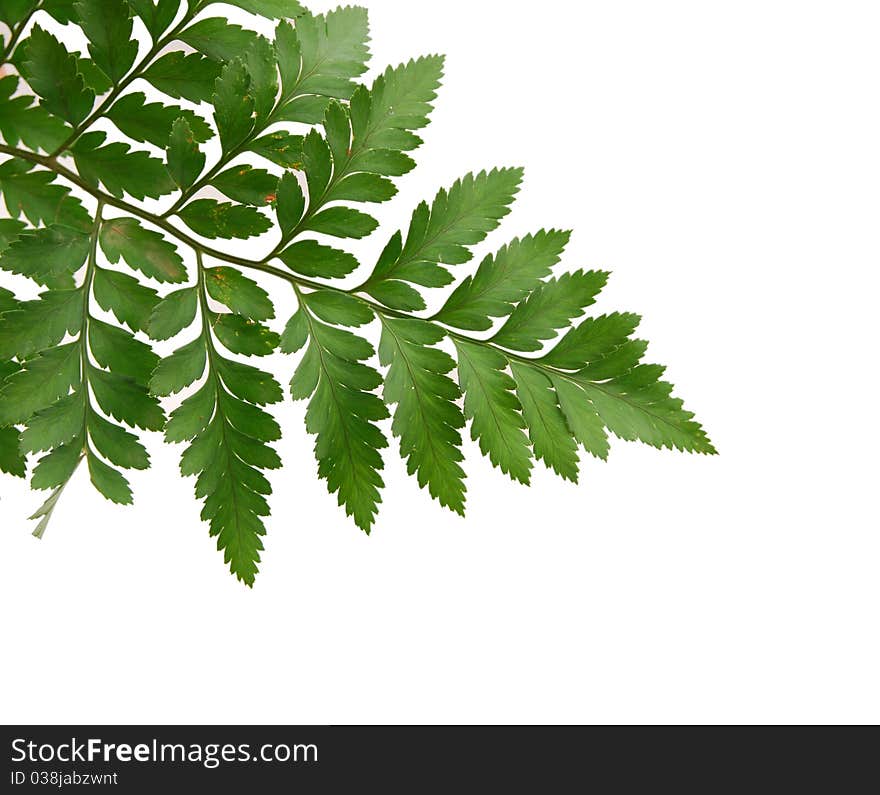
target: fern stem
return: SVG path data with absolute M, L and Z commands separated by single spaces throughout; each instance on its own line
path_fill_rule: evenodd
M 214 345 L 209 317 L 210 310 L 205 275 L 205 270 L 202 251 L 195 249 L 197 265 L 197 291 L 203 336 L 205 340 L 206 351 L 208 360 L 208 370 L 213 381 L 217 386 L 217 377 L 215 367 L 215 361 L 216 351 Z
M 91 240 L 86 272 L 82 288 L 83 292 L 83 307 L 80 337 L 81 382 L 83 393 L 84 410 L 83 419 L 83 453 L 88 454 L 88 435 L 89 415 L 91 410 L 89 388 L 89 329 L 91 317 L 90 312 L 90 302 L 95 273 L 97 266 L 97 255 L 98 245 L 103 218 L 103 202 L 99 201 L 97 206 Z
M 432 320 L 391 309 L 358 293 L 359 287 L 349 290 L 302 277 L 268 264 L 274 253 L 259 261 L 239 257 L 202 244 L 169 222 L 165 217 L 154 214 L 93 187 L 80 178 L 75 172 L 59 163 L 51 156 L 44 156 L 0 144 L 0 152 L 44 166 L 88 193 L 106 205 L 115 207 L 155 225 L 195 251 L 199 261 L 206 256 L 250 270 L 260 271 L 291 283 L 294 287 L 315 290 L 327 290 L 352 296 L 377 314 L 400 319 Z M 522 356 L 511 352 L 488 341 L 456 332 L 439 324 L 450 339 L 484 346 L 493 349 L 511 361 L 538 367 L 548 374 L 576 383 L 573 374 L 544 364 L 539 359 Z M 589 382 L 598 386 L 598 382 Z

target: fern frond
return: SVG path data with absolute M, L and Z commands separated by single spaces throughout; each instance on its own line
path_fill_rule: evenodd
M 284 398 L 276 377 L 250 363 L 280 351 L 297 356 L 289 389 L 294 400 L 307 400 L 306 431 L 314 437 L 318 475 L 358 527 L 371 533 L 382 501 L 386 419 L 409 473 L 438 503 L 463 516 L 466 497 L 463 436 L 466 431 L 496 468 L 526 485 L 539 461 L 568 481 L 580 479 L 580 450 L 607 460 L 611 437 L 712 455 L 713 443 L 664 378 L 664 367 L 646 363 L 647 343 L 638 337 L 639 315 L 591 311 L 609 277 L 605 271 L 559 271 L 570 232 L 546 229 L 511 241 L 469 269 L 475 248 L 500 226 L 521 187 L 522 169 L 504 168 L 468 174 L 417 206 L 406 229 L 391 235 L 375 265 L 364 269 L 347 242 L 370 236 L 379 226 L 368 207 L 394 198 L 399 179 L 413 170 L 443 77 L 444 58 L 429 54 L 380 71 L 370 85 L 360 84 L 370 58 L 368 13 L 356 6 L 313 15 L 294 0 L 229 0 L 233 5 L 274 22 L 268 35 L 226 21 L 219 0 L 19 0 L 0 4 L 0 19 L 12 32 L 0 49 L 0 127 L 0 194 L 8 217 L 0 218 L 0 291 L 0 470 L 49 492 L 32 518 L 41 537 L 81 463 L 97 491 L 118 504 L 134 499 L 125 472 L 150 466 L 143 432 L 162 431 L 168 443 L 182 444 L 181 473 L 194 478 L 202 516 L 233 574 L 250 587 L 258 574 L 270 510 L 268 473 L 282 466 L 274 447 L 282 431 L 267 407 Z M 253 275 L 286 281 L 293 289 L 281 333 L 272 299 Z M 272 250 L 253 253 L 257 236 L 276 230 Z M 247 256 L 225 250 L 227 240 L 248 240 Z M 152 344 L 171 340 L 173 352 L 160 359 Z M 30 301 L 14 292 L 24 279 L 31 283 Z M 164 96 L 148 100 L 141 80 Z M 353 290 L 337 286 L 352 275 Z M 428 303 L 442 308 L 427 318 Z
M 281 399 L 281 389 L 270 375 L 223 355 L 217 341 L 232 353 L 248 353 L 235 337 L 248 339 L 262 334 L 242 311 L 269 317 L 275 315 L 264 293 L 250 281 L 251 299 L 230 289 L 229 282 L 243 284 L 246 278 L 229 268 L 219 274 L 208 271 L 198 257 L 199 285 L 173 293 L 156 307 L 151 318 L 150 331 L 155 338 L 170 338 L 186 330 L 200 313 L 200 334 L 162 361 L 154 371 L 150 384 L 153 393 L 163 397 L 179 393 L 200 381 L 204 382 L 171 415 L 165 430 L 168 442 L 189 442 L 180 462 L 182 475 L 196 477 L 196 496 L 204 500 L 202 518 L 210 523 L 211 533 L 235 577 L 251 587 L 255 581 L 266 529 L 262 518 L 269 515 L 267 498 L 272 489 L 263 472 L 282 466 L 270 443 L 280 439 L 281 429 L 263 407 Z M 214 298 L 239 311 L 221 315 L 210 310 L 209 298 Z M 223 318 L 235 324 L 239 335 L 218 333 Z M 277 344 L 277 336 L 270 339 L 272 350 Z

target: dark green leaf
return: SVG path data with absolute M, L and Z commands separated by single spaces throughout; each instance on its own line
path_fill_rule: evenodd
M 188 188 L 194 184 L 203 170 L 206 157 L 200 150 L 196 142 L 186 118 L 179 118 L 173 123 L 171 133 L 166 152 L 168 170 L 176 185 L 182 189 Z
M 290 269 L 304 276 L 326 278 L 341 278 L 348 275 L 356 270 L 359 264 L 356 258 L 349 253 L 325 246 L 309 239 L 295 243 L 277 255 Z
M 543 341 L 553 339 L 559 330 L 568 326 L 571 320 L 582 316 L 585 308 L 590 306 L 607 283 L 609 273 L 598 271 L 577 271 L 543 283 L 516 307 L 505 324 L 492 340 L 497 344 L 513 350 L 526 351 L 539 351 Z
M 568 425 L 576 440 L 592 455 L 602 460 L 608 460 L 609 444 L 605 426 L 585 391 L 570 379 L 552 375 L 551 379 L 557 394 L 558 401 Z
M 308 318 L 304 310 L 299 310 L 289 320 L 281 337 L 280 344 L 281 351 L 288 354 L 292 354 L 297 352 L 303 348 L 308 340 L 309 334 L 309 329 Z
M 25 359 L 41 351 L 59 344 L 67 334 L 76 335 L 80 330 L 83 312 L 83 290 L 61 290 L 42 294 L 39 300 L 19 303 L 17 309 L 0 314 L 0 359 Z
M 156 369 L 150 382 L 150 389 L 153 394 L 161 396 L 168 396 L 181 391 L 195 382 L 203 375 L 206 365 L 206 351 L 204 340 L 200 337 L 192 342 L 178 349 L 170 356 L 162 360 Z
M 117 504 L 126 505 L 132 504 L 133 498 L 128 481 L 119 472 L 102 461 L 89 449 L 87 455 L 87 461 L 91 481 L 95 488 L 107 499 Z
M 273 376 L 252 366 L 229 360 L 221 359 L 217 364 L 218 372 L 229 391 L 241 399 L 261 406 L 276 403 L 282 400 L 283 394 L 280 387 Z
M 271 223 L 267 217 L 254 208 L 230 203 L 223 203 L 210 199 L 199 199 L 190 203 L 177 214 L 196 234 L 206 238 L 239 238 L 244 239 L 262 234 L 271 228 Z
M 706 454 L 715 454 L 716 450 L 690 411 L 685 410 L 681 400 L 672 396 L 672 385 L 661 380 L 664 368 L 651 365 L 642 365 L 609 381 L 597 383 L 577 377 L 573 379 L 581 387 L 608 429 L 621 439 L 632 441 L 639 440 L 652 446 Z
M 74 343 L 52 348 L 25 362 L 22 369 L 5 380 L 0 393 L 0 427 L 25 422 L 35 413 L 50 406 L 69 392 L 80 380 L 79 344 Z
M 143 286 L 134 278 L 126 274 L 102 268 L 96 268 L 93 281 L 94 296 L 101 308 L 114 314 L 119 321 L 125 324 L 134 331 L 146 331 L 150 315 L 158 300 L 158 294 L 151 288 Z
M 280 341 L 280 335 L 261 324 L 237 314 L 219 314 L 212 323 L 213 330 L 218 339 L 230 352 L 250 356 L 268 356 L 276 350 Z
M 211 181 L 212 185 L 233 201 L 257 207 L 266 205 L 276 201 L 279 183 L 278 177 L 265 170 L 256 168 L 246 164 L 242 164 L 229 169 L 221 173 Z M 296 178 L 288 174 L 284 178 Z
M 159 233 L 145 228 L 136 220 L 127 216 L 106 221 L 102 224 L 100 238 L 101 247 L 110 262 L 116 264 L 122 258 L 132 268 L 141 272 L 146 276 L 161 282 L 181 282 L 187 279 L 186 269 L 176 247 Z
M 156 304 L 149 319 L 148 331 L 151 338 L 158 340 L 170 339 L 192 324 L 195 319 L 197 308 L 197 293 L 195 288 L 186 288 L 171 293 Z
M 140 16 L 154 41 L 169 27 L 174 20 L 180 4 L 179 0 L 127 0 L 135 13 Z
M 347 293 L 333 290 L 317 290 L 302 297 L 311 312 L 325 322 L 346 327 L 359 327 L 371 322 L 375 319 L 373 310 L 362 301 Z
M 90 412 L 88 422 L 88 429 L 90 440 L 99 454 L 112 464 L 127 469 L 143 470 L 149 468 L 149 457 L 147 452 L 135 435 L 104 419 L 94 412 Z
M 546 365 L 567 370 L 579 370 L 605 358 L 625 344 L 641 322 L 639 315 L 614 313 L 594 318 L 588 318 L 578 327 L 571 330 L 543 360 Z
M 165 429 L 165 439 L 171 443 L 177 443 L 192 440 L 207 427 L 215 408 L 215 398 L 214 383 L 209 380 L 195 393 L 184 401 L 170 416 Z
M 48 111 L 74 124 L 83 121 L 91 110 L 94 102 L 94 93 L 86 87 L 78 71 L 77 58 L 68 52 L 58 40 L 36 24 L 28 37 L 25 60 L 22 66 L 22 74 L 36 94 L 41 97 L 43 107 Z
M 101 146 L 105 137 L 104 133 L 87 133 L 73 147 L 74 159 L 81 177 L 95 188 L 101 182 L 108 192 L 120 199 L 126 193 L 137 199 L 158 198 L 174 190 L 175 186 L 163 162 L 142 151 L 131 150 L 128 145 L 119 142 Z
M 80 436 L 68 444 L 56 448 L 47 455 L 40 459 L 33 473 L 31 484 L 32 488 L 40 490 L 57 488 L 64 485 L 74 473 L 83 456 L 83 444 Z
M 159 361 L 158 357 L 149 346 L 133 337 L 129 332 L 93 318 L 89 321 L 89 346 L 93 357 L 98 364 L 120 375 L 129 377 L 141 384 L 146 384 Z
M 305 230 L 341 238 L 352 238 L 359 239 L 367 236 L 375 230 L 379 223 L 374 218 L 359 211 L 345 207 L 338 206 L 323 210 L 315 216 L 304 226 Z
M 224 152 L 227 153 L 244 143 L 254 128 L 254 119 L 255 107 L 254 98 L 250 92 L 251 79 L 242 60 L 237 58 L 224 66 L 220 76 L 217 81 L 213 98 L 215 120 Z
M 28 453 L 44 452 L 69 443 L 83 432 L 85 409 L 84 392 L 80 390 L 62 398 L 50 406 L 37 413 L 29 419 L 27 427 L 21 434 L 21 449 Z
M 0 267 L 10 272 L 27 276 L 39 284 L 56 289 L 73 287 L 73 274 L 84 264 L 89 251 L 89 236 L 69 227 L 59 226 L 52 226 L 24 232 L 5 250 L 0 260 Z
M 261 36 L 241 55 L 250 79 L 249 91 L 254 101 L 254 111 L 258 125 L 264 125 L 275 106 L 278 89 L 277 64 L 275 58 L 274 50 L 270 42 Z
M 70 129 L 59 117 L 51 115 L 42 105 L 32 105 L 32 98 L 27 96 L 10 97 L 17 87 L 18 80 L 14 75 L 0 79 L 0 134 L 8 145 L 16 146 L 21 142 L 30 149 L 51 152 L 67 138 Z
M 27 463 L 25 458 L 19 449 L 19 431 L 14 428 L 6 427 L 0 429 L 0 472 L 23 478 L 26 474 Z
M 3 4 L 0 8 L 0 21 L 4 22 L 10 28 L 20 23 L 26 18 L 28 14 L 34 11 L 37 5 L 38 0 L 4 0 Z
M 234 24 L 230 23 L 227 19 L 219 17 L 203 19 L 188 28 L 178 37 L 183 41 L 210 58 L 219 62 L 228 62 L 241 57 L 243 53 L 253 46 L 259 37 L 257 33 Z
M 196 103 L 211 102 L 214 93 L 216 80 L 220 76 L 221 64 L 198 53 L 186 54 L 180 51 L 173 51 L 159 58 L 145 71 L 144 78 L 160 91 L 174 98 L 187 100 Z
M 148 393 L 145 387 L 128 377 L 89 367 L 89 381 L 98 403 L 105 413 L 126 424 L 146 430 L 161 430 L 164 424 L 164 415 L 156 399 Z
M 41 8 L 54 18 L 58 23 L 65 24 L 71 22 L 75 22 L 77 18 L 73 0 L 42 0 Z
M 134 63 L 138 52 L 138 42 L 132 39 L 132 23 L 129 5 L 123 0 L 79 0 L 74 4 L 78 17 L 78 22 L 89 41 L 89 52 L 96 65 L 112 80 L 116 82 L 126 75 Z
M 298 16 L 295 28 L 287 23 L 281 23 L 276 30 L 276 47 L 282 82 L 282 96 L 287 104 L 299 96 L 311 94 L 348 100 L 355 88 L 354 79 L 364 73 L 369 55 L 369 31 L 366 8 L 343 7 L 322 15 L 315 15 L 305 12 Z M 303 121 L 294 114 L 288 113 L 284 118 L 291 121 Z
M 377 285 L 390 280 L 397 280 L 427 287 L 443 287 L 454 279 L 444 266 L 467 263 L 473 257 L 469 247 L 481 242 L 509 212 L 509 207 L 518 190 L 522 175 L 522 169 L 504 169 L 467 176 L 457 182 L 448 190 L 441 190 L 430 207 L 424 202 L 415 210 L 405 242 L 398 251 L 397 244 L 389 245 L 378 262 L 373 274 L 362 288 L 372 295 Z
M 457 287 L 435 319 L 452 326 L 468 330 L 485 331 L 492 327 L 493 319 L 509 316 L 515 305 L 520 302 L 546 278 L 558 263 L 571 233 L 555 231 L 543 232 L 514 241 L 494 255 L 486 256 L 474 277 L 468 277 Z
M 352 97 L 351 112 L 353 133 L 352 156 L 357 157 L 373 150 L 411 151 L 419 147 L 423 141 L 412 131 L 424 128 L 428 123 L 443 73 L 444 61 L 443 56 L 426 56 L 386 70 L 373 84 L 372 89 L 359 88 Z
M 379 451 L 387 446 L 387 441 L 375 423 L 387 417 L 388 412 L 381 400 L 372 392 L 381 382 L 381 377 L 374 369 L 362 363 L 374 354 L 373 347 L 366 340 L 311 318 L 309 322 L 310 339 L 309 348 L 291 383 L 291 390 L 295 400 L 311 396 L 306 418 L 307 431 L 317 436 L 315 454 L 319 464 L 319 476 L 327 481 L 330 493 L 338 493 L 339 503 L 366 533 L 371 529 L 380 499 L 379 490 L 384 484 L 379 473 L 384 465 Z
M 107 113 L 108 118 L 115 124 L 122 133 L 139 142 L 148 142 L 162 149 L 168 144 L 174 122 L 182 118 L 187 124 L 194 140 L 198 142 L 208 141 L 213 135 L 212 129 L 203 119 L 191 111 L 179 107 L 163 105 L 159 103 L 148 103 L 144 93 L 137 92 L 127 95 L 118 100 Z
M 310 205 L 310 210 L 314 210 L 321 202 L 332 177 L 333 171 L 332 155 L 327 141 L 316 130 L 312 130 L 302 141 L 302 167 L 305 172 L 307 181 Z
M 86 87 L 91 89 L 98 97 L 110 91 L 113 87 L 113 82 L 90 58 L 80 57 L 77 60 L 77 68 L 85 83 Z
M 0 253 L 6 250 L 11 243 L 19 237 L 26 227 L 23 223 L 14 219 L 5 218 L 0 220 Z M 4 289 L 0 294 L 4 303 L 0 307 L 0 311 L 6 311 L 12 306 L 6 306 L 6 300 L 13 295 Z
M 254 281 L 246 277 L 239 271 L 230 267 L 223 266 L 204 270 L 205 285 L 210 296 L 237 314 L 249 319 L 258 321 L 272 319 L 274 315 L 274 308 L 268 294 Z
M 305 211 L 305 197 L 296 175 L 288 172 L 284 174 L 278 183 L 275 208 L 279 226 L 281 230 L 283 240 L 289 240 L 301 222 Z
M 522 414 L 527 426 L 535 457 L 545 463 L 563 478 L 574 482 L 578 480 L 578 461 L 577 448 L 550 380 L 536 367 L 514 362 L 511 369 L 517 386 L 517 395 L 522 408 Z
M 258 138 L 249 144 L 249 150 L 280 166 L 291 169 L 301 167 L 303 137 L 279 130 Z
M 12 168 L 22 161 L 9 161 L 0 166 L 0 189 L 10 214 L 15 218 L 24 215 L 32 224 L 57 225 L 66 226 L 83 231 L 91 230 L 93 223 L 90 215 L 77 198 L 72 197 L 69 189 L 53 182 L 55 175 L 49 171 L 22 171 Z
M 437 327 L 419 320 L 400 320 L 388 318 L 383 320 L 383 333 L 379 350 L 380 362 L 389 369 L 384 388 L 385 403 L 396 406 L 392 428 L 395 437 L 400 439 L 402 457 L 407 460 L 409 473 L 417 475 L 420 488 L 428 487 L 430 494 L 443 505 L 463 516 L 465 501 L 464 472 L 459 464 L 463 460 L 460 429 L 465 425 L 464 417 L 456 402 L 460 397 L 459 387 L 447 376 L 456 364 L 448 354 L 434 346 L 445 337 L 445 332 Z
M 493 465 L 523 484 L 530 484 L 532 464 L 529 441 L 524 432 L 525 424 L 521 412 L 522 408 L 514 392 L 516 384 L 507 372 L 508 362 L 503 355 L 478 343 L 470 343 L 455 339 L 460 385 L 465 395 L 464 414 L 471 422 L 471 438 L 478 443 L 483 454 L 489 457 Z

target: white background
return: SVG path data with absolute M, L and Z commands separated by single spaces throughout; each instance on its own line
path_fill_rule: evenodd
M 393 447 L 387 458 L 385 502 L 372 538 L 354 528 L 318 479 L 299 404 L 277 411 L 286 431 L 261 576 L 251 592 L 231 578 L 199 518 L 192 483 L 177 476 L 178 451 L 152 438 L 154 469 L 135 479 L 137 508 L 117 509 L 95 496 L 80 472 L 41 543 L 32 538 L 26 517 L 40 500 L 22 482 L 2 479 L 0 717 L 6 722 L 240 723 L 441 722 L 864 722 L 880 721 L 878 613 L 880 547 L 876 502 L 878 245 L 880 167 L 876 4 L 851 2 L 528 2 L 369 0 L 375 69 L 421 53 L 447 53 L 447 76 L 416 172 L 403 181 L 401 195 L 379 213 L 387 227 L 361 248 L 370 259 L 418 201 L 472 168 L 522 163 L 528 175 L 515 211 L 478 257 L 515 235 L 548 226 L 575 228 L 567 266 L 610 268 L 615 275 L 598 309 L 640 311 L 653 359 L 669 364 L 669 376 L 721 450 L 718 459 L 686 456 L 615 442 L 610 464 L 586 461 L 581 485 L 573 488 L 538 470 L 531 490 L 509 483 L 468 443 L 469 517 L 462 521 L 432 503 L 405 472 Z M 274 367 L 286 380 L 292 363 L 279 356 Z M 277 291 L 282 324 L 289 294 Z

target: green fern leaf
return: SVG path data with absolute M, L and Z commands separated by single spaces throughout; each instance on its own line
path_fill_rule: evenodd
M 191 187 L 197 180 L 205 164 L 205 155 L 201 152 L 186 117 L 180 117 L 173 122 L 166 152 L 167 169 L 177 187 L 183 189 Z
M 118 321 L 126 325 L 133 331 L 147 331 L 150 316 L 158 300 L 158 295 L 156 291 L 139 283 L 135 278 L 117 271 L 96 267 L 94 276 L 93 287 L 95 300 L 102 309 L 115 315 Z
M 78 70 L 76 57 L 69 53 L 57 39 L 36 24 L 27 39 L 26 59 L 22 65 L 22 75 L 41 101 L 42 106 L 49 112 L 74 124 L 82 121 L 91 111 L 94 101 L 94 93 L 86 87 Z
M 194 103 L 211 102 L 214 93 L 216 80 L 220 77 L 222 66 L 216 61 L 197 53 L 186 54 L 180 51 L 173 51 L 156 60 L 145 72 L 143 78 L 160 91 L 176 99 L 184 99 Z
M 7 0 L 0 9 L 0 21 L 4 22 L 7 26 L 11 28 L 25 20 L 28 14 L 33 11 L 36 5 L 36 0 Z
M 204 277 L 208 294 L 215 300 L 224 305 L 234 312 L 252 320 L 268 320 L 274 318 L 274 308 L 267 293 L 252 280 L 246 277 L 238 270 L 228 267 L 205 269 Z
M 114 82 L 125 76 L 134 63 L 138 51 L 137 42 L 132 40 L 132 27 L 131 10 L 126 0 L 78 0 L 74 5 L 77 15 L 77 21 L 89 41 L 89 52 L 96 65 Z
M 47 287 L 61 289 L 73 286 L 73 275 L 85 262 L 89 248 L 89 237 L 69 227 L 59 226 L 51 226 L 31 231 L 23 232 L 4 252 L 0 262 L 0 267 L 7 271 L 27 276 L 39 284 Z
M 376 288 L 389 281 L 398 281 L 428 287 L 442 287 L 454 281 L 452 275 L 443 265 L 459 265 L 470 261 L 472 254 L 469 247 L 481 242 L 509 212 L 509 207 L 518 189 L 522 176 L 521 169 L 504 169 L 467 176 L 457 182 L 448 190 L 441 190 L 430 207 L 423 202 L 414 213 L 405 243 L 394 237 L 380 259 L 370 278 L 361 288 L 376 298 Z M 424 308 L 424 301 L 420 299 L 416 306 L 394 307 L 407 310 Z
M 151 338 L 157 340 L 169 340 L 191 325 L 196 317 L 198 305 L 198 296 L 195 288 L 185 288 L 169 294 L 155 305 L 149 318 L 147 329 Z
M 235 238 L 244 239 L 262 234 L 271 228 L 271 223 L 267 217 L 254 208 L 230 203 L 220 202 L 210 199 L 199 199 L 190 203 L 178 214 L 187 226 L 197 234 L 210 239 L 223 238 L 228 239 Z
M 147 142 L 161 148 L 167 146 L 174 122 L 182 118 L 187 124 L 193 140 L 197 142 L 204 142 L 213 138 L 213 132 L 207 123 L 192 111 L 159 103 L 148 103 L 144 94 L 140 92 L 134 92 L 119 99 L 108 112 L 107 116 L 123 134 L 138 142 Z
M 291 392 L 295 400 L 311 398 L 306 417 L 306 426 L 309 433 L 316 435 L 315 455 L 319 463 L 319 476 L 326 480 L 331 494 L 338 494 L 339 503 L 362 530 L 369 533 L 373 525 L 384 483 L 380 474 L 383 462 L 379 451 L 387 447 L 387 441 L 375 423 L 387 417 L 388 413 L 383 403 L 372 391 L 381 384 L 381 376 L 371 367 L 363 363 L 374 355 L 373 346 L 361 337 L 326 324 L 317 319 L 310 308 L 308 296 L 303 296 L 301 312 L 307 324 L 309 345 L 304 358 L 291 381 Z M 352 323 L 358 323 L 360 318 L 353 318 Z
M 276 202 L 279 182 L 278 177 L 263 169 L 255 168 L 249 165 L 236 166 L 221 173 L 211 181 L 211 184 L 226 196 L 236 202 L 256 207 L 260 207 Z
M 281 77 L 281 98 L 276 116 L 278 120 L 311 124 L 321 122 L 329 98 L 349 99 L 356 86 L 353 80 L 365 71 L 368 58 L 368 23 L 365 9 L 356 7 L 343 7 L 322 15 L 312 15 L 306 12 L 298 16 L 295 27 L 287 22 L 280 23 L 276 31 L 275 49 Z
M 423 321 L 386 318 L 383 322 L 383 334 L 379 349 L 380 362 L 389 369 L 384 388 L 385 401 L 396 406 L 392 428 L 395 436 L 400 438 L 401 454 L 408 462 L 408 473 L 417 475 L 420 487 L 427 487 L 434 498 L 457 513 L 464 515 L 465 495 L 464 472 L 459 463 L 463 460 L 461 430 L 466 422 L 457 402 L 461 394 L 457 385 L 447 376 L 455 367 L 455 362 L 447 353 L 435 347 L 446 335 L 441 329 Z
M 530 483 L 532 464 L 528 438 L 524 432 L 526 426 L 521 413 L 522 408 L 514 392 L 516 384 L 507 372 L 508 361 L 502 354 L 492 349 L 475 343 L 456 340 L 460 384 L 465 396 L 464 411 L 466 418 L 471 420 L 471 435 L 474 441 L 478 441 L 482 452 L 489 457 L 493 465 L 522 484 Z
M 255 101 L 250 91 L 251 79 L 243 61 L 238 58 L 224 66 L 220 76 L 217 81 L 213 99 L 215 121 L 224 152 L 230 152 L 243 143 L 254 128 L 255 120 Z
M 227 63 L 239 58 L 255 44 L 260 36 L 255 32 L 230 23 L 221 17 L 210 17 L 202 20 L 188 27 L 180 36 L 180 40 L 216 62 Z
M 525 364 L 514 362 L 511 369 L 516 385 L 516 391 L 535 457 L 544 462 L 563 478 L 574 482 L 578 481 L 578 466 L 577 445 L 569 428 L 550 380 L 540 370 Z
M 139 16 L 150 34 L 153 41 L 157 40 L 161 34 L 165 32 L 174 20 L 179 8 L 179 0 L 127 0 L 133 12 Z
M 492 340 L 497 344 L 513 350 L 530 352 L 540 350 L 543 341 L 553 339 L 559 330 L 567 327 L 572 320 L 582 316 L 585 308 L 589 307 L 607 283 L 608 273 L 596 271 L 576 271 L 540 284 L 527 298 L 516 306 L 509 318 Z
M 196 495 L 205 501 L 201 517 L 210 523 L 211 531 L 231 570 L 242 582 L 252 586 L 257 573 L 265 527 L 262 518 L 270 513 L 266 498 L 272 491 L 262 471 L 279 467 L 281 462 L 269 443 L 280 438 L 280 430 L 274 420 L 260 406 L 281 400 L 281 389 L 269 375 L 249 366 L 232 361 L 222 355 L 216 345 L 210 323 L 206 287 L 198 300 L 203 321 L 201 335 L 161 363 L 153 376 L 152 387 L 157 394 L 169 394 L 180 391 L 207 374 L 205 383 L 173 412 L 166 427 L 166 438 L 172 442 L 190 442 L 180 461 L 182 474 L 197 476 Z
M 646 363 L 647 343 L 636 336 L 640 317 L 625 312 L 587 314 L 609 277 L 602 271 L 557 271 L 570 233 L 551 229 L 515 239 L 468 271 L 475 249 L 506 217 L 521 184 L 521 169 L 499 169 L 467 175 L 416 208 L 408 228 L 390 235 L 373 268 L 365 268 L 344 241 L 365 238 L 379 226 L 367 207 L 393 198 L 400 178 L 413 169 L 442 79 L 445 59 L 433 55 L 406 61 L 361 85 L 370 55 L 367 12 L 355 6 L 312 15 L 295 0 L 231 0 L 231 4 L 269 22 L 230 24 L 214 0 L 7 0 L 0 4 L 0 20 L 11 33 L 2 50 L 11 69 L 0 80 L 0 193 L 7 215 L 0 226 L 0 472 L 23 477 L 32 464 L 31 487 L 50 491 L 32 518 L 41 537 L 80 463 L 99 494 L 123 506 L 135 499 L 125 473 L 150 467 L 143 431 L 163 431 L 166 441 L 183 445 L 181 473 L 193 477 L 202 516 L 235 577 L 253 586 L 262 554 L 280 426 L 266 408 L 284 397 L 275 375 L 251 365 L 252 356 L 272 364 L 276 350 L 297 356 L 289 393 L 307 402 L 306 431 L 314 436 L 319 478 L 361 529 L 372 532 L 381 500 L 386 440 L 380 424 L 387 418 L 408 471 L 443 506 L 463 515 L 466 497 L 463 440 L 465 429 L 496 468 L 527 485 L 536 459 L 570 482 L 579 480 L 579 450 L 607 460 L 611 437 L 697 453 L 716 452 L 706 433 L 665 379 L 664 367 Z M 287 282 L 286 324 L 280 334 L 270 282 Z M 169 341 L 170 354 L 160 360 L 151 341 Z M 370 334 L 380 332 L 377 370 Z M 136 82 L 141 80 L 164 96 L 154 99 Z M 429 297 L 441 310 L 424 318 Z M 57 35 L 41 27 L 47 14 Z
M 509 316 L 515 306 L 540 285 L 559 261 L 569 239 L 570 232 L 542 231 L 535 235 L 515 240 L 496 254 L 487 256 L 473 277 L 464 278 L 434 319 L 457 328 L 475 331 L 485 331 L 491 328 L 495 319 Z
M 56 183 L 55 177 L 50 171 L 30 170 L 31 166 L 23 161 L 12 159 L 0 165 L 0 185 L 6 206 L 12 218 L 24 217 L 33 225 L 43 224 L 47 226 L 56 225 L 67 226 L 87 233 L 92 224 L 91 217 L 80 201 L 72 195 L 70 189 Z
M 185 280 L 187 276 L 183 261 L 175 246 L 158 233 L 147 229 L 134 219 L 123 217 L 105 222 L 101 227 L 100 244 L 102 249 L 110 262 L 116 264 L 123 258 L 128 266 L 159 282 L 180 282 Z
M 68 136 L 70 129 L 61 119 L 51 114 L 41 105 L 32 105 L 33 99 L 29 96 L 18 96 L 13 98 L 12 94 L 18 89 L 19 80 L 14 75 L 0 79 L 0 135 L 8 144 L 15 146 L 22 142 L 29 149 L 51 152 Z
M 100 183 L 114 197 L 121 198 L 126 193 L 137 199 L 158 198 L 174 190 L 174 185 L 162 161 L 152 157 L 145 152 L 131 150 L 127 144 L 117 142 L 101 146 L 106 138 L 104 133 L 96 132 L 83 136 L 73 148 L 72 152 L 81 177 L 95 189 Z
M 51 291 L 44 293 L 36 301 L 16 302 L 14 308 L 5 309 L 0 301 L 0 360 L 26 359 L 41 351 L 59 344 L 67 334 L 76 335 L 80 331 L 82 319 L 82 294 L 80 289 Z

